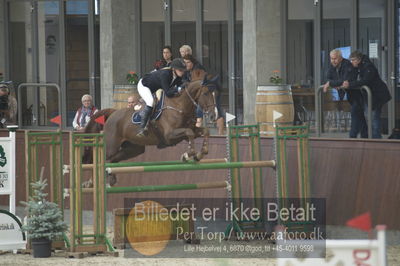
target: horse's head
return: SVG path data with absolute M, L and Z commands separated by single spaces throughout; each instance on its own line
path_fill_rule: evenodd
M 216 118 L 215 107 L 215 100 L 214 93 L 216 86 L 218 86 L 217 82 L 218 80 L 218 76 L 210 80 L 207 79 L 207 76 L 204 76 L 204 79 L 191 82 L 188 89 L 190 93 L 194 96 L 195 101 L 202 109 L 205 119 L 209 121 L 214 122 Z

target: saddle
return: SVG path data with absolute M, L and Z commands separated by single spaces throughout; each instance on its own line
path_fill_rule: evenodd
M 150 117 L 150 121 L 152 121 L 156 120 L 160 117 L 163 110 L 164 105 L 165 95 L 164 91 L 162 89 L 158 89 L 153 95 L 154 100 L 155 98 L 155 105 L 153 109 L 153 111 Z M 144 103 L 139 111 L 134 112 L 131 119 L 133 124 L 140 124 L 143 113 L 143 110 L 145 106 L 145 104 Z

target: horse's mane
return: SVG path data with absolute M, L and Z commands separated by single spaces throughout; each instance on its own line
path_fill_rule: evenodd
M 195 69 L 191 71 L 191 80 L 194 81 L 198 80 L 202 80 L 205 78 L 203 77 L 207 75 L 207 71 L 206 73 L 205 70 L 201 69 Z
M 188 83 L 188 89 L 190 90 L 195 86 L 199 86 L 202 81 L 203 80 L 192 80 L 192 81 Z
M 191 71 L 191 82 L 200 80 L 203 81 L 206 76 L 207 81 L 208 80 L 210 80 L 215 76 L 211 74 L 208 74 L 205 70 L 201 69 L 195 69 Z

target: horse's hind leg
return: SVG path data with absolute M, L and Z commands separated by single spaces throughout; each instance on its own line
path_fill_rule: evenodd
M 112 163 L 118 162 L 120 161 L 129 159 L 137 156 L 145 152 L 145 146 L 137 145 L 133 144 L 129 142 L 125 142 L 117 153 L 111 156 L 108 160 Z M 109 174 L 108 176 L 108 180 L 110 185 L 113 186 L 117 181 L 115 174 Z

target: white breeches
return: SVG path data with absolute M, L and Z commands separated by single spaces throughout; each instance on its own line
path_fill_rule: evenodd
M 151 92 L 150 89 L 142 84 L 142 79 L 140 79 L 138 83 L 137 89 L 139 94 L 141 97 L 145 102 L 147 106 L 152 107 L 153 107 L 154 100 Z

